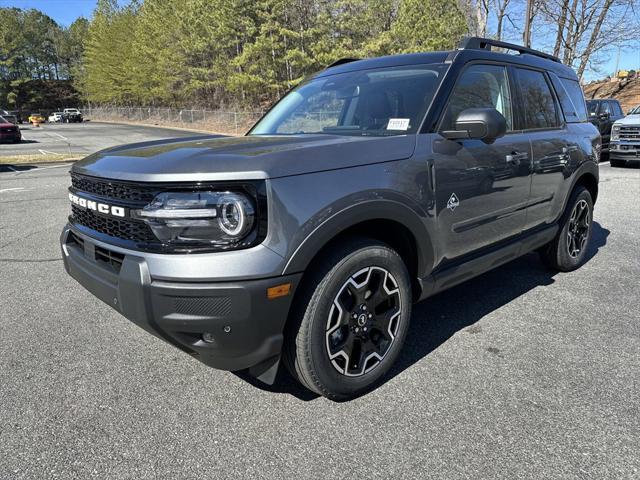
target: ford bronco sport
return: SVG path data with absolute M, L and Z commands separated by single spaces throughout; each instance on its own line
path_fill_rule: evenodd
M 71 216 L 60 237 L 66 271 L 85 288 L 139 326 L 212 367 L 234 371 L 243 370 L 266 383 L 273 383 L 281 360 L 304 386 L 331 399 L 346 399 L 370 390 L 396 360 L 408 331 L 412 304 L 536 249 L 548 266 L 561 271 L 574 270 L 584 262 L 592 231 L 592 210 L 598 194 L 599 133 L 588 120 L 584 98 L 575 73 L 552 56 L 514 45 L 469 37 L 455 51 L 401 55 L 354 61 L 345 59 L 316 74 L 286 95 L 245 136 L 154 141 L 106 149 L 74 164 L 71 170 Z M 515 55 L 492 51 L 492 47 L 515 51 Z

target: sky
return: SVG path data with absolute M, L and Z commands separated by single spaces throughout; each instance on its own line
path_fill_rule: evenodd
M 61 25 L 68 26 L 79 17 L 90 18 L 98 0 L 0 0 L 0 7 L 15 7 L 23 9 L 28 9 L 32 8 L 42 11 Z
M 52 18 L 61 25 L 66 26 L 70 25 L 74 20 L 81 16 L 89 19 L 98 0 L 0 0 L 0 7 L 16 7 L 24 9 L 32 8 L 40 10 Z M 638 69 L 640 66 L 640 38 L 634 47 L 620 51 L 619 69 Z M 603 61 L 599 68 L 600 72 L 596 73 L 590 72 L 585 72 L 584 79 L 587 81 L 602 78 L 608 74 L 612 74 L 616 67 L 617 52 L 613 51 L 606 55 L 603 55 Z M 534 31 L 534 42 L 536 41 Z

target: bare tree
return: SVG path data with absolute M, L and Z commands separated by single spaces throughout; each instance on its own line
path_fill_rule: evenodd
M 464 12 L 466 19 L 469 33 L 473 35 L 484 37 L 487 35 L 487 21 L 490 9 L 489 4 L 489 0 L 458 0 L 458 5 L 461 11 Z
M 555 29 L 555 36 L 554 55 L 561 57 L 565 63 L 573 66 L 581 78 L 587 69 L 592 68 L 597 69 L 596 61 L 599 55 L 614 47 L 623 47 L 638 39 L 640 35 L 640 22 L 635 4 L 637 0 L 547 0 L 540 5 L 545 21 Z
M 557 57 L 560 55 L 560 49 L 562 45 L 564 31 L 568 12 L 569 4 L 569 0 L 562 0 L 560 14 L 558 22 L 558 27 L 556 35 L 556 39 L 553 52 L 553 55 Z
M 496 40 L 501 40 L 503 35 L 503 25 L 505 18 L 510 2 L 510 0 L 493 0 L 496 10 L 496 18 L 497 22 L 496 35 Z

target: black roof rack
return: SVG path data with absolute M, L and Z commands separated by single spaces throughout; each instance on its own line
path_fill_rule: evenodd
M 550 60 L 558 63 L 562 63 L 559 58 L 549 54 L 525 47 L 509 43 L 496 40 L 478 37 L 465 37 L 459 44 L 458 49 L 462 50 L 467 49 L 485 49 L 491 51 L 491 47 L 496 47 L 505 49 L 515 51 L 521 54 L 529 54 Z
M 325 68 L 329 68 L 337 66 L 356 61 L 361 60 L 357 58 L 343 58 L 338 60 L 337 60 Z

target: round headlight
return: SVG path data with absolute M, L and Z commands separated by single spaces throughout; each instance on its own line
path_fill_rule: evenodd
M 239 199 L 232 197 L 223 197 L 220 201 L 220 215 L 218 219 L 219 225 L 222 231 L 226 234 L 232 237 L 241 236 L 246 229 L 247 225 L 245 208 L 243 204 Z

